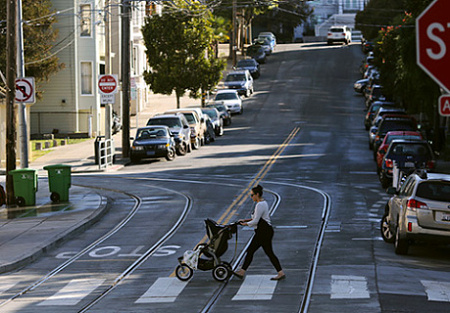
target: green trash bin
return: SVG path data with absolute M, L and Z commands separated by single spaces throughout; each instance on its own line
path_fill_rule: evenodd
M 14 193 L 16 200 L 16 204 L 20 206 L 28 206 L 35 205 L 36 201 L 36 193 L 38 189 L 38 181 L 37 170 L 28 168 L 23 169 L 18 169 L 10 171 L 9 170 L 9 174 L 13 176 Z
M 49 189 L 51 193 L 50 197 L 51 201 L 56 203 L 69 201 L 69 189 L 71 186 L 71 166 L 62 164 L 53 165 L 45 166 L 44 169 L 48 171 L 48 175 Z

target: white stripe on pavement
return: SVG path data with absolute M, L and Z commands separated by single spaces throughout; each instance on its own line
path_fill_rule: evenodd
M 65 306 L 74 305 L 78 304 L 81 300 L 98 287 L 106 280 L 102 279 L 86 279 L 77 279 L 71 280 L 68 284 L 55 294 L 44 301 L 39 303 L 38 305 L 43 306 Z
M 352 276 L 336 275 L 332 275 L 331 288 L 331 299 L 362 299 L 371 298 L 367 288 L 367 281 L 365 277 L 361 276 Z
M 421 280 L 422 285 L 425 287 L 425 290 L 427 294 L 428 298 L 429 301 L 433 301 L 450 302 L 450 283 L 448 282 L 435 281 Z
M 174 302 L 176 298 L 182 291 L 184 289 L 188 282 L 184 282 L 175 277 L 161 277 L 163 278 L 158 278 L 155 282 L 135 303 L 161 303 Z
M 277 284 L 277 281 L 270 281 L 271 275 L 247 275 L 244 280 L 244 281 L 236 294 L 232 299 L 233 301 L 246 300 L 271 300 Z

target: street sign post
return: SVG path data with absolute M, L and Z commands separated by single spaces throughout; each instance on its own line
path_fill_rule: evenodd
M 442 116 L 446 117 L 450 117 L 450 95 L 444 95 L 439 98 L 439 114 Z
M 104 95 L 114 94 L 118 92 L 118 79 L 117 75 L 99 75 L 98 86 L 100 94 L 106 94 Z
M 17 102 L 26 103 L 35 103 L 35 84 L 34 77 L 23 77 L 25 78 L 20 78 L 16 79 L 16 88 L 15 99 Z
M 443 88 L 450 93 L 450 76 L 448 72 L 450 61 L 450 0 L 434 0 L 423 12 L 416 20 L 417 64 L 433 79 Z

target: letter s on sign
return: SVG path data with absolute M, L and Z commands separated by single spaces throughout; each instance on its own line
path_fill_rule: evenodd
M 427 34 L 430 39 L 430 40 L 434 41 L 438 44 L 440 48 L 440 52 L 435 54 L 431 48 L 427 48 L 426 50 L 429 57 L 434 60 L 439 60 L 443 58 L 445 56 L 446 52 L 446 45 L 444 41 L 439 37 L 432 32 L 436 29 L 441 32 L 445 32 L 445 29 L 443 25 L 439 23 L 433 23 L 428 26 L 427 30 Z

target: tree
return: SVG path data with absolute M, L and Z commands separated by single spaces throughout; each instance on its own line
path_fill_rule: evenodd
M 205 6 L 198 3 L 193 3 L 187 6 L 178 2 L 176 7 L 166 5 L 162 15 L 152 16 L 147 19 L 142 31 L 146 48 L 147 57 L 150 69 L 144 73 L 144 79 L 154 93 L 169 94 L 175 93 L 177 100 L 177 107 L 180 108 L 180 97 L 184 95 L 186 90 L 190 90 L 190 96 L 197 99 L 202 92 L 211 90 L 220 80 L 225 64 L 223 60 L 218 59 L 213 51 L 213 30 L 211 26 L 211 12 Z
M 23 26 L 24 38 L 25 71 L 27 76 L 35 77 L 36 82 L 38 82 L 50 79 L 50 76 L 60 70 L 64 65 L 58 63 L 58 57 L 52 54 L 52 49 L 58 32 L 52 27 L 56 21 L 50 0 L 23 0 L 23 19 L 25 22 Z M 4 70 L 6 67 L 6 36 L 2 35 L 0 38 L 0 69 Z M 6 21 L 6 0 L 0 0 L 4 4 L 0 6 L 0 29 L 6 29 L 6 24 L 2 21 Z

